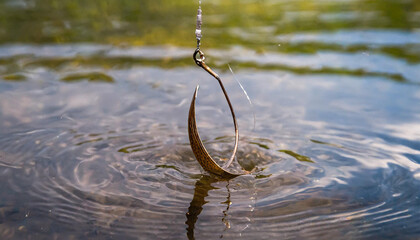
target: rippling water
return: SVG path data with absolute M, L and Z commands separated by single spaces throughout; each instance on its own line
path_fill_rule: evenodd
M 233 130 L 228 108 L 214 79 L 196 66 L 191 58 L 194 48 L 194 21 L 197 3 L 193 1 L 67 1 L 8 1 L 0 2 L 0 214 L 0 239 L 329 239 L 420 239 L 420 29 L 420 4 L 416 1 L 223 1 L 204 2 L 203 47 L 209 65 L 219 72 L 225 83 L 239 120 L 240 140 L 236 166 L 254 172 L 228 181 L 219 181 L 203 171 L 192 154 L 187 135 L 187 114 L 194 87 L 200 84 L 197 114 L 200 133 L 212 156 L 223 158 L 229 157 L 233 144 Z M 231 66 L 253 101 L 252 108 L 226 65 Z M 252 110 L 256 116 L 255 128 Z

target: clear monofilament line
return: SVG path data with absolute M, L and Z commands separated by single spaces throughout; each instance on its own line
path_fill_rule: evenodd
M 255 129 L 256 121 L 256 117 L 253 104 L 247 92 L 241 83 L 236 77 L 229 63 L 228 65 L 229 69 L 233 76 L 233 77 L 242 90 L 246 97 L 250 105 L 253 116 L 253 127 L 252 131 L 256 130 Z

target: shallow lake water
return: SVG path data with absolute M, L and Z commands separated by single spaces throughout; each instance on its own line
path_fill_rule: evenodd
M 188 109 L 195 86 L 200 84 L 197 106 L 197 118 L 200 134 L 211 155 L 218 159 L 229 157 L 233 147 L 233 128 L 229 110 L 216 81 L 193 62 L 195 18 L 198 1 L 137 1 L 3 0 L 0 7 L 0 239 L 332 239 L 420 239 L 420 203 L 420 2 L 415 0 L 399 1 L 384 0 L 250 1 L 203 1 L 203 49 L 208 65 L 221 75 L 238 117 L 240 138 L 237 160 L 232 168 L 249 170 L 253 173 L 222 182 L 201 169 L 191 150 L 187 130 Z M 234 78 L 241 82 L 253 102 L 252 107 Z

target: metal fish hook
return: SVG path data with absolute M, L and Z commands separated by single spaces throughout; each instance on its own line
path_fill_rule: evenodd
M 196 64 L 205 70 L 217 80 L 222 90 L 230 109 L 233 120 L 235 131 L 235 142 L 233 152 L 228 162 L 224 164 L 223 168 L 218 165 L 212 158 L 207 151 L 203 144 L 199 135 L 196 123 L 195 112 L 195 101 L 197 97 L 199 86 L 196 87 L 191 103 L 189 111 L 188 124 L 188 128 L 190 144 L 194 154 L 197 160 L 204 169 L 209 172 L 224 178 L 232 178 L 243 174 L 238 174 L 230 172 L 224 168 L 229 167 L 235 158 L 238 146 L 239 134 L 235 114 L 231 103 L 226 91 L 220 78 L 211 68 L 206 65 L 204 61 L 205 59 L 204 53 L 200 50 L 198 42 L 198 46 L 193 55 L 193 58 Z

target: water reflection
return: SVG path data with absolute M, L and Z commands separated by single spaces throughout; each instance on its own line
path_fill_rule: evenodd
M 187 219 L 186 223 L 188 227 L 187 228 L 187 235 L 188 239 L 195 239 L 194 235 L 194 231 L 195 225 L 198 219 L 198 217 L 203 209 L 203 206 L 207 203 L 204 198 L 207 197 L 210 190 L 217 189 L 210 184 L 217 182 L 217 178 L 212 176 L 204 175 L 196 182 L 194 190 L 194 195 L 186 214 Z M 227 199 L 230 201 L 230 191 Z M 228 207 L 229 209 L 229 204 Z
M 420 84 L 419 1 L 334 0 L 320 1 L 203 1 L 205 16 L 205 41 L 209 62 L 224 79 L 238 118 L 241 133 L 237 164 L 256 173 L 221 183 L 203 173 L 189 148 L 186 119 L 190 95 L 198 80 L 204 91 L 197 117 L 204 142 L 213 156 L 222 157 L 229 155 L 232 142 L 229 115 L 219 89 L 209 77 L 194 66 L 191 57 L 195 44 L 193 33 L 197 3 L 189 0 L 146 0 L 142 1 L 4 0 L 0 5 L 0 239 L 128 239 L 183 238 L 210 239 L 222 237 L 229 239 L 418 239 L 420 212 Z M 253 100 L 256 118 L 255 130 L 249 104 L 232 77 L 227 64 L 231 66 Z

